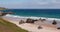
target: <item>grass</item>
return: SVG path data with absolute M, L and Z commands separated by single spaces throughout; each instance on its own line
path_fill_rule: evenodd
M 3 19 L 0 19 L 0 32 L 28 32 L 28 31 L 21 28 L 12 23 L 9 22 Z

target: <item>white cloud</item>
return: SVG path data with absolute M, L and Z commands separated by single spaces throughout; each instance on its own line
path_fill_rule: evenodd
M 2 7 L 13 8 L 60 8 L 60 0 L 26 0 L 24 3 L 24 0 L 20 2 L 18 1 L 14 1 L 16 2 L 13 1 L 8 3 L 2 2 L 4 3 L 0 3 L 1 8 Z

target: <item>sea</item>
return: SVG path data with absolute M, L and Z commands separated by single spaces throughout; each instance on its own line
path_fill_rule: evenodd
M 14 13 L 15 14 L 11 14 L 8 16 L 19 17 L 29 17 L 27 18 L 31 17 L 29 18 L 35 18 L 33 19 L 38 18 L 48 18 L 55 19 L 59 19 L 60 21 L 60 9 L 9 9 L 2 11 L 5 12 L 9 12 L 9 11 Z

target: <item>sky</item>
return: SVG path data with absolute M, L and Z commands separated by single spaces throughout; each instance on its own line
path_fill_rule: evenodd
M 11 9 L 60 9 L 60 0 L 0 0 L 0 7 L 3 7 Z

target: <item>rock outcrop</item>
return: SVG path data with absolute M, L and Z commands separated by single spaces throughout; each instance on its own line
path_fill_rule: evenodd
M 34 23 L 35 21 L 39 21 L 37 20 L 36 20 L 28 18 L 26 21 L 26 23 Z

